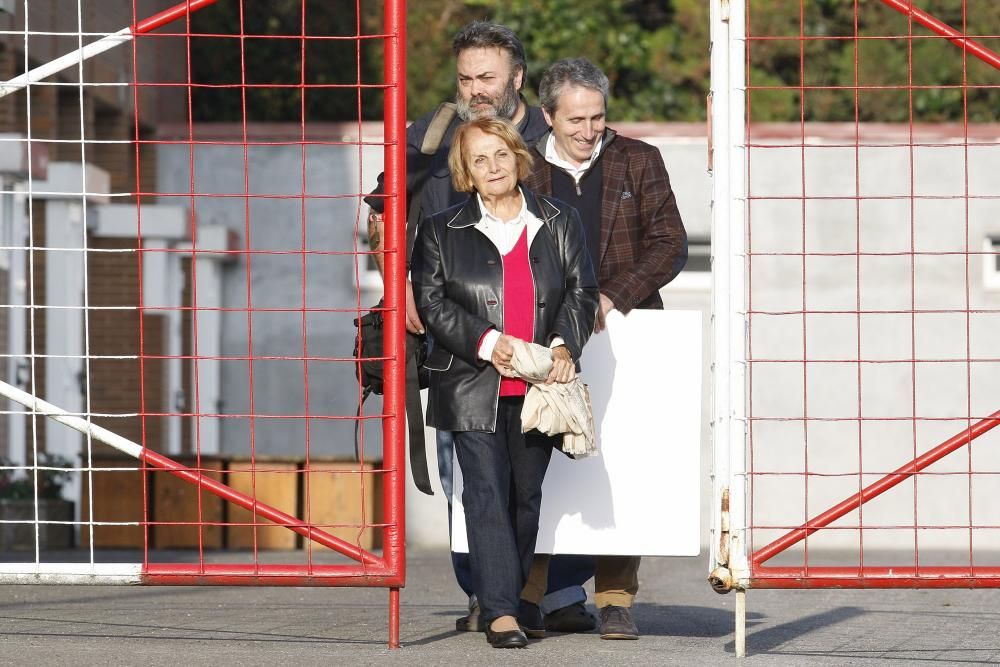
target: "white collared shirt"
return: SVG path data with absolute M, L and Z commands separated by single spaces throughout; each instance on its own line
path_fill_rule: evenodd
M 516 217 L 508 221 L 504 221 L 490 213 L 480 195 L 476 194 L 479 207 L 482 215 L 475 228 L 482 233 L 495 245 L 502 256 L 508 255 L 517 243 L 524 229 L 527 229 L 527 243 L 529 248 L 538 230 L 545 224 L 527 209 L 526 198 L 521 191 L 521 208 Z M 484 335 L 478 353 L 480 358 L 491 362 L 494 346 L 502 333 L 494 328 Z M 554 348 L 565 343 L 563 339 L 556 336 L 549 345 Z
M 550 132 L 546 145 L 544 158 L 547 162 L 564 170 L 573 178 L 576 183 L 579 183 L 581 177 L 590 167 L 595 158 L 599 155 L 603 145 L 603 134 L 596 142 L 591 157 L 584 161 L 578 166 L 573 165 L 572 163 L 560 157 L 556 150 L 555 137 Z
M 482 215 L 475 228 L 487 236 L 497 248 L 502 256 L 508 254 L 516 244 L 523 230 L 527 227 L 528 233 L 527 241 L 529 246 L 538 230 L 544 224 L 526 208 L 526 200 L 522 191 L 521 196 L 521 207 L 516 217 L 507 221 L 502 220 L 489 212 L 481 196 L 477 192 L 476 196 Z

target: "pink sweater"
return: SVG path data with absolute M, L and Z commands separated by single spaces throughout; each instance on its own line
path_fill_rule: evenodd
M 533 278 L 531 271 L 527 240 L 527 229 L 524 229 L 514 247 L 503 258 L 503 277 L 504 333 L 533 343 L 534 333 L 534 306 L 535 294 Z M 527 384 L 523 379 L 502 377 L 498 394 L 502 397 L 525 396 L 527 389 Z

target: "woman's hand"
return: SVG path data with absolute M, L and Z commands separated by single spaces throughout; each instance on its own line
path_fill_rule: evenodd
M 576 377 L 576 372 L 575 365 L 566 345 L 561 345 L 553 348 L 552 352 L 553 366 L 545 381 L 546 385 L 554 382 L 563 383 L 568 383 Z
M 516 338 L 506 334 L 502 334 L 498 339 L 492 353 L 491 362 L 494 367 L 501 376 L 506 377 L 516 377 L 511 365 L 513 353 L 512 341 Z

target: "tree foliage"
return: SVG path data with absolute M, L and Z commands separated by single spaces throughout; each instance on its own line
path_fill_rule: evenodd
M 898 13 L 879 0 L 748 0 L 750 114 L 755 121 L 828 121 L 935 122 L 952 120 L 995 121 L 1000 111 L 1000 73 Z M 408 114 L 414 118 L 455 95 L 452 36 L 471 19 L 488 18 L 511 26 L 523 40 L 530 60 L 526 94 L 532 101 L 541 72 L 558 58 L 583 55 L 604 68 L 613 87 L 609 115 L 613 120 L 662 120 L 693 121 L 703 119 L 709 83 L 709 3 L 704 0 L 424 0 L 408 3 Z M 192 81 L 214 87 L 198 87 L 192 95 L 196 120 L 241 120 L 245 103 L 239 84 L 246 80 L 245 108 L 248 120 L 338 120 L 381 117 L 382 44 L 380 39 L 340 40 L 336 37 L 382 34 L 382 5 L 363 1 L 358 16 L 353 3 L 331 3 L 326 0 L 246 0 L 214 4 L 192 18 Z M 963 0 L 924 0 L 921 6 L 945 22 L 972 35 L 1000 35 L 1000 3 Z M 290 39 L 234 38 L 243 35 L 287 35 Z M 1000 39 L 986 37 L 980 41 L 997 50 Z M 321 86 L 301 93 L 299 82 Z M 361 82 L 373 88 L 342 88 Z M 322 39 L 299 39 L 302 34 Z

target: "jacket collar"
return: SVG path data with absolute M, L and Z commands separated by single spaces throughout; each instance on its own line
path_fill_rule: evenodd
M 527 210 L 548 226 L 549 220 L 560 213 L 561 209 L 549 198 L 539 198 L 534 193 L 523 186 L 519 186 L 526 203 Z M 455 229 L 475 226 L 482 219 L 482 212 L 478 203 L 478 197 L 471 195 L 466 202 L 447 223 L 448 227 Z

